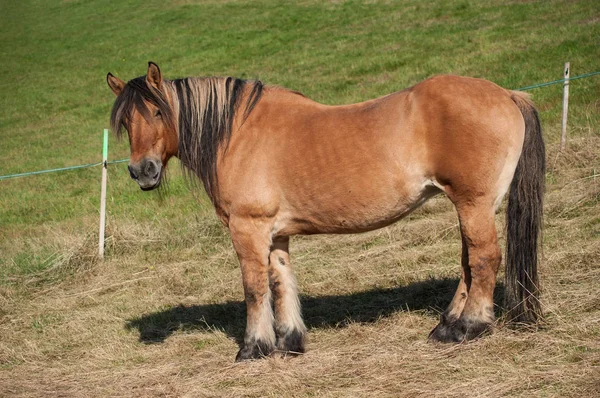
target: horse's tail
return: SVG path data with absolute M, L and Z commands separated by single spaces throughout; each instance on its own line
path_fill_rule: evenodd
M 543 199 L 545 180 L 545 148 L 538 113 L 528 95 L 521 92 L 512 92 L 511 97 L 522 113 L 525 123 L 525 134 L 523 148 L 511 183 L 506 218 L 506 241 L 505 302 L 509 322 L 521 323 L 535 323 L 543 316 L 539 298 L 540 291 L 537 268 L 538 262 L 538 248 L 540 248 L 543 213 Z

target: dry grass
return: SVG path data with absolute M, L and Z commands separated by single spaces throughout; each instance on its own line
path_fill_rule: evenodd
M 244 314 L 238 264 L 226 234 L 212 215 L 206 215 L 182 229 L 176 220 L 154 221 L 142 224 L 121 219 L 110 221 L 109 258 L 103 263 L 94 258 L 94 233 L 82 237 L 54 230 L 50 238 L 60 254 L 49 268 L 4 285 L 0 293 L 0 396 L 293 396 L 445 397 L 594 396 L 600 395 L 600 299 L 598 292 L 600 245 L 600 139 L 590 135 L 571 142 L 568 150 L 559 155 L 555 146 L 550 147 L 545 237 L 545 259 L 541 269 L 547 323 L 535 331 L 517 331 L 504 327 L 501 319 L 493 335 L 465 345 L 439 345 L 426 342 L 427 332 L 436 325 L 438 312 L 450 301 L 459 273 L 459 237 L 454 209 L 443 197 L 435 198 L 408 219 L 388 228 L 366 234 L 347 236 L 300 237 L 293 240 L 292 253 L 303 297 L 304 312 L 310 330 L 308 352 L 299 358 L 271 358 L 251 363 L 233 364 L 233 359 L 243 332 Z

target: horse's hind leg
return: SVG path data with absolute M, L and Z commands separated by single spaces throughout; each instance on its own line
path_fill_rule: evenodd
M 305 340 L 306 328 L 302 319 L 296 281 L 292 270 L 290 266 L 289 251 L 289 237 L 283 237 L 274 239 L 269 259 L 269 276 L 270 286 L 273 298 L 275 313 L 275 328 L 277 339 L 276 345 L 278 350 L 284 351 L 290 353 L 303 353 Z
M 271 293 L 269 288 L 268 265 L 271 244 L 270 229 L 270 223 L 256 219 L 232 219 L 228 222 L 235 250 L 238 255 L 241 267 L 247 313 L 247 322 L 243 346 L 237 354 L 236 361 L 259 358 L 271 354 L 275 347 L 275 335 L 273 325 L 274 321 L 271 303 Z
M 463 234 L 462 245 L 462 259 L 461 257 L 462 272 L 460 281 L 454 296 L 450 304 L 445 312 L 441 314 L 440 324 L 430 333 L 430 338 L 438 340 L 447 341 L 458 340 L 460 336 L 452 339 L 444 335 L 451 332 L 451 331 L 444 326 L 459 318 L 465 306 L 468 296 L 468 292 L 471 281 L 471 274 L 468 263 L 468 250 Z
M 489 200 L 479 197 L 475 201 L 471 200 L 462 205 L 457 205 L 463 245 L 462 254 L 462 277 L 455 296 L 447 310 L 442 314 L 440 322 L 430 334 L 430 339 L 446 342 L 459 342 L 475 338 L 488 330 L 494 321 L 493 296 L 496 280 L 496 276 L 501 260 L 501 253 L 497 240 L 497 234 L 494 221 L 495 208 L 493 199 Z

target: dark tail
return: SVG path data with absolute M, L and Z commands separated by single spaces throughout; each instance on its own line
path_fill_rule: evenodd
M 525 123 L 525 134 L 522 152 L 511 184 L 506 219 L 506 240 L 505 303 L 507 310 L 508 321 L 518 323 L 535 323 L 543 316 L 539 298 L 540 291 L 537 268 L 538 264 L 538 249 L 541 245 L 541 235 L 543 215 L 543 199 L 545 180 L 545 150 L 540 123 L 537 111 L 528 96 L 520 92 L 512 92 L 512 98 L 522 113 Z

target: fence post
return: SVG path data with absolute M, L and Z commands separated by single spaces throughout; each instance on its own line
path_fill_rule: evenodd
M 564 68 L 564 74 L 563 97 L 562 124 L 561 138 L 560 145 L 561 152 L 566 146 L 566 140 L 567 122 L 568 110 L 569 88 L 570 66 L 570 62 L 566 62 Z
M 108 129 L 104 129 L 103 150 L 102 175 L 101 189 L 100 210 L 99 244 L 99 255 L 100 259 L 104 259 L 105 233 L 106 209 L 106 201 L 107 179 L 107 166 L 108 144 Z

